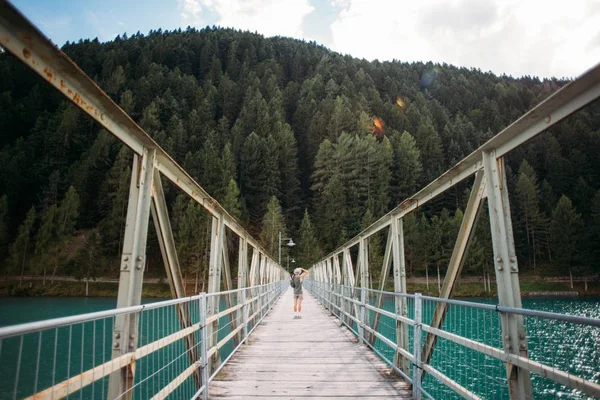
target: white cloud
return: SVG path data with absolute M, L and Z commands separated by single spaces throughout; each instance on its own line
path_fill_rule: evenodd
M 418 2 L 402 0 L 351 0 L 347 2 L 332 0 L 344 7 L 338 18 L 331 26 L 333 38 L 332 48 L 337 51 L 368 59 L 447 62 L 455 65 L 491 70 L 498 74 L 553 76 L 576 76 L 597 63 L 600 58 L 600 40 L 598 34 L 600 23 L 600 8 L 594 0 L 547 1 L 542 3 L 534 0 L 422 0 Z
M 310 5 L 308 0 L 288 0 L 284 1 L 278 0 L 200 0 L 203 6 L 218 15 L 217 25 L 239 29 L 259 32 L 267 36 L 287 36 L 299 38 L 303 37 L 302 24 L 305 17 L 315 9 Z
M 201 13 L 202 9 L 200 4 L 200 0 L 178 0 L 178 9 L 180 13 L 181 22 L 183 26 L 200 26 L 204 23 L 201 18 Z

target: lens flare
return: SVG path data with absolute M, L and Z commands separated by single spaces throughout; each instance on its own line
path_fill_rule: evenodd
M 372 134 L 377 137 L 381 138 L 383 134 L 384 122 L 379 118 L 374 116 L 373 121 Z

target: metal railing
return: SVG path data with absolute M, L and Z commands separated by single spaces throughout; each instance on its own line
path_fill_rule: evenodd
M 107 399 L 110 374 L 119 371 L 131 374 L 132 386 L 117 398 L 159 399 L 170 398 L 207 399 L 208 385 L 265 316 L 286 287 L 287 282 L 278 281 L 273 283 L 217 293 L 202 293 L 195 296 L 30 323 L 0 328 L 0 399 L 55 399 L 64 398 Z M 113 335 L 114 320 L 122 314 L 137 315 L 139 334 L 136 349 L 111 360 L 112 349 L 121 343 Z M 190 323 L 183 330 L 180 323 L 182 313 L 187 315 Z
M 545 394 L 552 398 L 558 395 L 576 399 L 586 399 L 590 396 L 600 397 L 599 347 L 600 343 L 600 319 L 456 300 L 401 293 L 387 292 L 307 280 L 304 285 L 322 304 L 357 336 L 360 342 L 367 345 L 396 372 L 413 385 L 413 398 L 445 399 L 456 397 L 472 399 L 509 397 L 509 387 L 504 370 L 508 364 L 517 365 L 532 374 L 533 393 L 538 397 Z M 527 358 L 504 351 L 501 321 L 507 314 L 523 318 L 526 329 L 526 340 L 529 346 Z M 436 328 L 427 324 L 441 306 L 445 309 L 446 317 L 442 327 Z M 398 346 L 398 335 L 405 331 L 407 335 L 404 346 Z M 428 346 L 433 349 L 428 361 L 425 356 Z M 394 312 L 398 302 L 403 313 Z M 553 338 L 549 342 L 549 332 Z

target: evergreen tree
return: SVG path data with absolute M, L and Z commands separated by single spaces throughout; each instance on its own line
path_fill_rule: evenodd
M 304 216 L 300 225 L 298 245 L 296 253 L 297 254 L 296 259 L 299 266 L 306 269 L 310 268 L 318 259 L 320 255 L 317 238 L 314 231 L 310 216 L 307 209 L 305 209 Z
M 59 204 L 56 213 L 55 232 L 54 230 L 55 242 L 60 245 L 53 246 L 52 250 L 54 262 L 52 277 L 54 278 L 63 258 L 66 254 L 66 251 L 69 246 L 70 239 L 73 234 L 79 213 L 79 204 L 80 206 L 79 195 L 73 186 L 71 186 L 66 193 L 64 197 Z
M 3 259 L 6 252 L 9 236 L 8 228 L 9 224 L 8 217 L 9 217 L 8 198 L 6 195 L 0 196 L 0 260 Z
M 101 239 L 97 229 L 91 229 L 87 234 L 85 243 L 78 253 L 75 262 L 76 269 L 73 273 L 76 278 L 89 280 L 99 277 L 103 266 L 103 260 L 101 254 Z
M 240 192 L 236 183 L 234 179 L 230 179 L 230 180 L 227 186 L 227 190 L 224 197 L 222 204 L 225 209 L 234 217 L 239 220 L 242 216 L 241 204 L 240 199 Z
M 123 146 L 120 150 L 111 168 L 108 172 L 104 181 L 99 195 L 102 200 L 100 203 L 102 214 L 106 216 L 101 220 L 98 227 L 102 250 L 103 254 L 112 258 L 116 257 L 120 257 L 122 248 L 125 228 L 127 208 L 130 187 L 131 173 L 131 155 L 129 149 Z
M 27 265 L 27 259 L 30 248 L 30 240 L 33 232 L 33 228 L 36 218 L 35 208 L 33 207 L 28 211 L 24 220 L 19 227 L 16 238 L 11 247 L 10 252 L 10 264 L 14 272 L 20 271 L 20 285 L 22 285 L 23 276 Z
M 398 204 L 416 193 L 418 188 L 416 183 L 420 181 L 421 174 L 423 169 L 420 158 L 420 153 L 415 140 L 408 132 L 404 131 L 401 135 L 399 132 L 394 132 L 391 138 L 394 154 L 392 167 L 391 196 L 394 205 Z
M 535 271 L 538 257 L 547 249 L 547 221 L 539 210 L 539 200 L 540 192 L 537 180 L 537 176 L 535 172 L 528 162 L 524 159 L 519 170 L 519 174 L 516 187 L 516 196 L 521 218 L 517 220 L 523 225 L 527 243 L 526 252 L 529 263 Z
M 580 261 L 577 256 L 580 248 L 578 241 L 579 235 L 581 234 L 582 224 L 581 214 L 577 214 L 569 198 L 563 195 L 559 200 L 552 214 L 551 230 L 552 244 L 554 251 L 554 260 L 560 271 L 564 272 L 573 270 L 573 268 L 577 266 Z
M 272 169 L 270 150 L 265 139 L 261 138 L 257 134 L 253 133 L 248 136 L 242 150 L 241 157 L 240 178 L 241 186 L 240 191 L 245 200 L 246 206 L 248 210 L 251 231 L 256 233 L 258 224 L 265 212 L 267 203 L 270 197 L 269 194 L 274 192 L 272 175 L 278 171 Z
M 283 216 L 280 204 L 278 200 L 275 196 L 272 196 L 267 206 L 267 210 L 262 219 L 260 238 L 264 247 L 268 253 L 274 255 L 278 254 L 279 239 L 279 235 L 281 232 L 282 237 L 287 237 L 285 220 Z M 282 253 L 282 261 L 284 255 Z
M 441 140 L 432 123 L 429 119 L 422 118 L 419 123 L 415 137 L 421 153 L 421 158 L 423 162 L 423 178 L 425 179 L 421 184 L 427 184 L 437 178 L 446 169 L 446 165 L 444 159 Z

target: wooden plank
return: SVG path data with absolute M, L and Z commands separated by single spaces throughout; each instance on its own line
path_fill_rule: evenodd
M 309 294 L 305 291 L 301 319 L 294 319 L 292 296 L 292 291 L 288 290 L 256 329 L 247 345 L 243 345 L 211 383 L 209 390 L 209 398 L 230 399 L 266 398 L 271 399 L 286 399 L 351 398 L 356 399 L 411 398 L 410 385 L 390 372 L 390 368 L 384 363 L 365 345 L 359 345 L 355 336 L 343 326 Z

